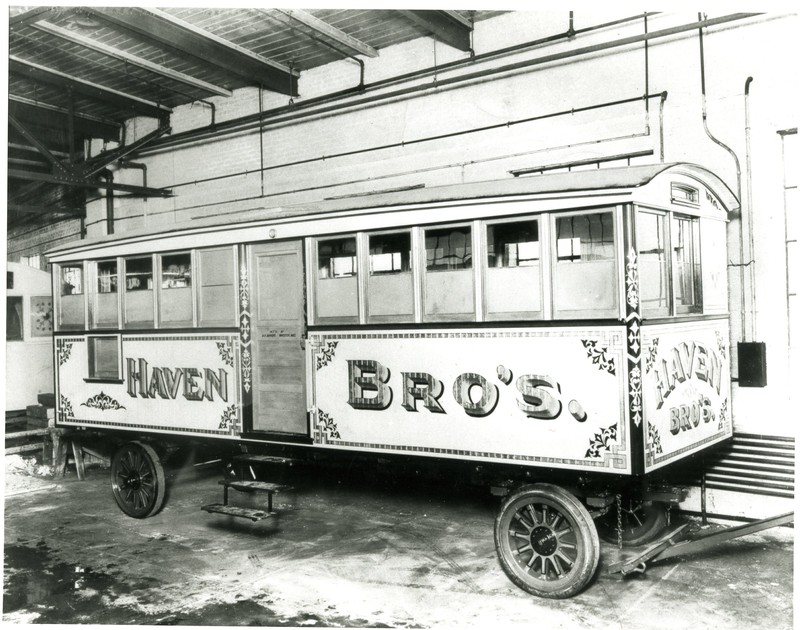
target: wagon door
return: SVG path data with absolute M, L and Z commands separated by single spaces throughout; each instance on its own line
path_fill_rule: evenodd
M 252 334 L 254 350 L 253 432 L 263 432 L 308 435 L 305 392 L 304 346 L 303 340 L 304 316 L 302 242 L 293 241 L 260 244 L 252 247 L 252 269 L 254 280 Z

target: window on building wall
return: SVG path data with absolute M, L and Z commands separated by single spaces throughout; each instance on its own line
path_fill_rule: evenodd
M 65 264 L 60 269 L 59 327 L 65 329 L 83 329 L 85 322 L 85 305 L 83 265 Z
M 235 324 L 236 314 L 236 297 L 234 271 L 234 256 L 232 247 L 225 247 L 216 249 L 198 250 L 199 278 L 199 326 L 230 326 Z
M 160 256 L 160 266 L 161 272 L 159 309 L 160 323 L 165 326 L 191 326 L 193 322 L 192 256 L 190 252 L 166 254 Z
M 367 294 L 368 314 L 370 318 L 377 321 L 393 319 L 411 321 L 414 315 L 414 294 L 411 257 L 411 234 L 407 231 L 390 233 L 372 234 L 368 236 L 369 260 L 369 270 Z
M 49 296 L 32 296 L 30 300 L 31 337 L 44 337 L 52 335 L 53 329 L 53 313 L 52 298 Z
M 116 327 L 118 323 L 118 269 L 116 260 L 97 261 L 96 268 L 97 282 L 95 299 L 96 311 L 94 317 L 94 323 L 96 327 Z
M 554 316 L 559 317 L 612 317 L 617 315 L 617 290 L 615 256 L 615 242 L 613 212 L 607 211 L 559 216 L 555 217 L 555 264 L 553 273 L 554 293 Z
M 486 226 L 487 247 L 486 292 L 487 316 L 493 319 L 508 318 L 537 317 L 541 315 L 542 286 L 541 281 L 541 255 L 539 229 L 539 221 L 534 218 L 520 221 L 511 221 L 491 223 Z
M 19 341 L 23 340 L 23 305 L 21 296 L 7 296 L 7 316 L 6 318 L 7 330 L 6 341 Z
M 672 224 L 671 244 L 672 248 L 672 262 L 674 281 L 674 288 L 677 313 L 687 313 L 702 312 L 702 306 L 700 254 L 699 219 L 690 217 L 674 216 Z
M 358 271 L 357 246 L 355 236 L 318 240 L 317 245 L 317 317 L 322 320 L 338 320 L 357 321 L 359 312 L 358 297 Z
M 121 341 L 119 336 L 91 336 L 87 337 L 89 368 L 88 372 L 90 380 L 111 380 L 116 381 L 121 379 L 120 348 Z
M 668 316 L 670 312 L 669 295 L 669 279 L 666 237 L 666 215 L 640 211 L 637 217 L 637 235 L 639 251 L 639 269 L 640 297 L 643 316 L 650 317 Z
M 474 279 L 472 269 L 472 230 L 470 225 L 424 229 L 425 257 L 425 289 L 424 298 L 426 318 L 435 320 L 448 319 L 470 319 L 474 317 L 475 307 Z
M 152 256 L 127 258 L 124 263 L 125 267 L 125 321 L 125 326 L 132 328 L 151 328 L 154 324 L 154 301 L 153 260 Z

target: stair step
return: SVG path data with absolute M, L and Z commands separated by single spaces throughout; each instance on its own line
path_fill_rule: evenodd
M 244 491 L 253 490 L 264 491 L 272 493 L 276 493 L 294 489 L 290 486 L 267 482 L 248 480 L 221 480 L 218 484 Z
M 241 454 L 233 457 L 232 459 L 237 462 L 254 463 L 265 463 L 274 464 L 291 465 L 299 460 L 287 457 L 252 454 Z
M 34 430 L 29 430 L 7 433 L 5 434 L 6 440 L 10 440 L 20 438 L 32 437 L 39 436 L 44 436 L 49 434 L 49 429 L 32 429 Z
M 211 513 L 216 513 L 223 514 L 240 518 L 247 518 L 255 522 L 274 517 L 278 513 L 259 509 L 246 508 L 220 504 L 210 504 L 201 507 L 202 510 Z

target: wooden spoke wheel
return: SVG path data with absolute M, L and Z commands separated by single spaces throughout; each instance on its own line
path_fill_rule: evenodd
M 614 543 L 618 542 L 620 538 L 623 546 L 635 546 L 645 544 L 654 540 L 662 533 L 667 524 L 665 504 L 660 502 L 646 502 L 639 499 L 622 499 L 621 504 L 621 514 L 618 522 L 617 513 L 617 507 L 613 507 L 609 512 L 597 521 L 598 530 L 603 540 Z M 621 537 L 618 532 L 618 524 L 621 531 Z
M 592 518 L 586 508 L 570 493 L 555 485 L 541 483 L 521 487 L 505 498 L 495 521 L 494 538 L 500 564 L 506 574 L 517 586 L 535 595 L 548 598 L 568 598 L 580 592 L 593 577 L 599 561 L 599 540 Z
M 117 450 L 113 457 L 111 465 L 112 481 L 112 491 L 117 504 L 124 513 L 134 518 L 144 518 L 154 515 L 162 507 L 165 496 L 165 478 L 163 468 L 157 453 L 149 445 L 138 442 L 129 442 Z

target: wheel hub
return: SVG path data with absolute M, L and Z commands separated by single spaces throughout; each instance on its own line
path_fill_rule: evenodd
M 531 546 L 537 554 L 544 556 L 549 556 L 553 554 L 558 547 L 558 540 L 556 535 L 550 527 L 540 526 L 533 529 L 531 533 Z

